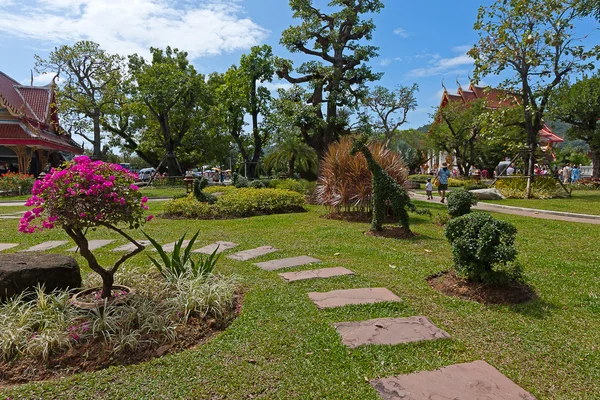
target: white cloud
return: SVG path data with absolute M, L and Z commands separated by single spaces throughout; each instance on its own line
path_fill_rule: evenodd
M 243 9 L 238 5 L 236 0 L 202 0 L 195 3 L 189 3 L 183 8 L 175 6 L 175 2 L 171 0 L 33 0 L 30 6 L 3 10 L 0 22 L 0 32 L 4 35 L 60 44 L 72 43 L 79 40 L 91 40 L 97 42 L 109 52 L 127 55 L 135 52 L 146 56 L 150 46 L 163 48 L 168 45 L 187 51 L 192 59 L 209 55 L 218 55 L 224 52 L 246 49 L 261 42 L 269 32 L 243 16 Z
M 51 82 L 55 75 L 55 74 L 51 73 L 47 73 L 46 72 L 36 75 L 33 76 L 33 85 L 36 86 L 43 86 L 47 85 Z M 26 85 L 30 85 L 31 83 L 31 77 L 21 80 L 21 84 Z
M 429 56 L 429 60 L 427 66 L 411 70 L 407 75 L 410 77 L 426 77 L 439 75 L 442 76 L 467 74 L 473 65 L 473 59 L 465 53 L 471 47 L 467 46 L 459 46 L 452 49 L 456 53 L 463 53 L 454 57 L 446 58 L 442 58 L 437 54 L 430 54 L 426 53 L 422 55 L 416 55 L 415 58 L 425 58 L 425 56 Z
M 388 58 L 383 58 L 378 61 L 379 65 L 385 67 L 389 66 L 392 62 L 392 60 Z
M 285 82 L 275 82 L 277 83 L 269 82 L 264 82 L 266 83 L 262 83 L 259 85 L 263 86 L 272 92 L 276 92 L 278 89 L 282 89 L 287 90 L 293 87 L 293 84 Z
M 402 28 L 398 28 L 393 31 L 394 34 L 399 36 L 402 38 L 407 38 L 411 35 L 404 29 Z

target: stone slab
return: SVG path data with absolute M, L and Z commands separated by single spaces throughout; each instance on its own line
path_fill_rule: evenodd
M 382 318 L 363 321 L 335 323 L 334 325 L 342 337 L 342 343 L 349 347 L 354 348 L 363 345 L 375 344 L 380 345 L 392 345 L 429 340 L 444 339 L 451 338 L 448 333 L 436 327 L 427 317 L 421 316 L 414 316 L 407 318 Z
M 114 252 L 130 252 L 136 249 L 136 245 L 132 243 L 128 243 L 128 244 L 118 247 L 112 250 Z M 152 243 L 148 240 L 137 240 L 137 242 L 144 246 L 148 246 Z
M 52 249 L 63 245 L 68 243 L 68 241 L 48 241 L 40 244 L 21 251 L 22 252 L 29 252 L 44 251 Z
M 218 241 L 214 243 L 206 246 L 199 249 L 193 250 L 192 253 L 200 253 L 209 255 L 213 253 L 218 247 L 217 254 L 222 253 L 222 252 L 238 246 L 238 244 L 231 242 L 222 241 Z
M 355 275 L 352 271 L 347 269 L 343 267 L 335 267 L 331 268 L 327 268 L 311 270 L 282 273 L 278 275 L 289 282 L 312 279 L 323 278 L 328 278 L 337 276 L 350 275 Z
M 371 381 L 371 385 L 377 390 L 381 398 L 388 400 L 429 400 L 434 399 L 447 400 L 477 400 L 481 399 L 490 400 L 536 400 L 532 395 L 517 385 L 486 362 L 480 360 L 469 363 L 458 364 L 431 371 L 427 371 Z
M 13 248 L 19 245 L 18 243 L 0 243 L 0 251 L 1 251 L 7 250 Z
M 231 255 L 227 256 L 228 258 L 240 261 L 245 261 L 264 255 L 275 252 L 280 250 L 270 246 L 262 246 L 257 248 L 256 248 L 235 253 Z
M 113 240 L 90 240 L 88 243 L 89 250 L 95 250 L 105 246 L 115 241 Z M 78 246 L 71 248 L 67 251 L 72 252 L 78 251 L 79 248 L 77 247 Z
M 338 290 L 327 292 L 312 292 L 308 293 L 309 298 L 321 309 L 339 307 L 348 305 L 369 304 L 388 301 L 395 302 L 403 302 L 400 298 L 388 289 L 384 288 L 361 288 L 357 289 Z
M 173 252 L 174 249 L 177 242 L 173 242 L 162 246 L 164 252 Z M 189 244 L 190 240 L 184 240 L 182 244 L 182 250 Z M 156 251 L 156 249 L 153 249 L 153 251 Z
M 271 271 L 286 268 L 300 266 L 308 264 L 321 262 L 321 260 L 308 256 L 301 256 L 297 257 L 288 258 L 273 260 L 259 263 L 255 263 L 255 265 L 265 270 Z

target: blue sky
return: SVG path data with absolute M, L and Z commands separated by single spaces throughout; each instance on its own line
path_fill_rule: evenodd
M 279 43 L 281 32 L 294 22 L 287 0 L 1 0 L 0 5 L 0 70 L 17 80 L 29 84 L 30 69 L 34 66 L 34 53 L 44 57 L 57 45 L 70 44 L 82 39 L 93 40 L 109 51 L 126 55 L 135 52 L 146 54 L 148 46 L 161 47 L 168 45 L 188 51 L 192 62 L 201 73 L 223 72 L 253 45 L 266 43 L 272 46 L 276 55 L 293 58 Z M 380 48 L 380 56 L 371 62 L 373 70 L 386 73 L 378 84 L 391 88 L 397 85 L 419 84 L 418 109 L 409 114 L 409 121 L 403 128 L 418 127 L 430 121 L 430 113 L 440 102 L 442 78 L 450 90 L 455 90 L 457 77 L 464 87 L 468 85 L 468 75 L 473 69 L 472 61 L 464 53 L 477 41 L 477 34 L 472 28 L 479 6 L 492 4 L 492 0 L 463 0 L 457 1 L 439 0 L 417 1 L 384 0 L 385 7 L 380 14 L 372 15 L 378 30 L 374 32 L 372 44 Z M 588 33 L 599 25 L 593 21 L 582 25 L 582 31 Z M 501 80 L 497 77 L 486 77 L 484 83 L 495 85 Z M 35 84 L 47 84 L 48 77 L 36 77 Z M 316 6 L 325 6 L 326 0 L 313 0 Z M 596 30 L 593 34 L 597 44 L 600 34 Z M 275 81 L 272 88 L 285 84 Z

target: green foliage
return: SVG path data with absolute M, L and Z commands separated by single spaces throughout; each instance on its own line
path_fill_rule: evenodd
M 164 212 L 167 217 L 207 219 L 230 218 L 247 217 L 257 215 L 287 213 L 304 211 L 305 200 L 303 195 L 288 190 L 276 189 L 264 189 L 242 188 L 235 190 L 230 190 L 219 196 L 214 204 L 201 203 L 191 196 L 184 199 L 177 199 L 166 202 L 163 207 Z
M 535 177 L 535 178 L 532 182 L 532 198 L 546 199 L 564 197 L 569 196 L 560 185 L 556 178 L 548 176 Z M 495 186 L 505 198 L 527 198 L 526 193 L 526 188 L 527 180 L 524 176 L 522 179 L 516 178 L 501 178 L 496 181 Z
M 477 204 L 476 198 L 468 191 L 464 189 L 454 189 L 449 193 L 447 197 L 448 209 L 448 214 L 454 218 L 467 214 L 471 212 L 471 206 Z
M 517 231 L 511 223 L 494 219 L 488 214 L 476 212 L 465 215 L 449 221 L 445 229 L 445 234 L 452 247 L 454 267 L 458 275 L 465 277 L 471 281 L 498 284 L 506 283 L 510 279 L 520 278 L 520 270 L 517 264 L 507 265 L 515 260 L 517 253 L 514 243 Z
M 24 174 L 18 173 L 8 172 L 0 177 L 0 189 L 1 195 L 28 194 L 30 194 L 34 183 L 36 179 L 31 175 Z
M 216 200 L 216 197 L 210 194 L 205 193 L 204 190 L 207 187 L 209 183 L 207 178 L 203 176 L 201 179 L 194 179 L 193 186 L 193 193 L 197 201 L 213 204 Z
M 234 172 L 232 175 L 232 184 L 237 188 L 245 188 L 249 187 L 249 181 L 243 176 L 239 174 Z
M 433 182 L 433 177 L 432 175 L 422 174 L 415 174 L 413 175 L 409 175 L 408 180 L 419 183 L 421 183 L 425 184 L 427 181 L 427 179 L 431 179 Z
M 183 246 L 186 234 L 180 237 L 175 244 L 174 248 L 170 255 L 164 251 L 161 244 L 144 232 L 143 233 L 151 243 L 159 254 L 162 260 L 162 264 L 154 258 L 148 255 L 149 258 L 161 274 L 166 279 L 175 280 L 185 275 L 196 277 L 206 277 L 212 273 L 220 256 L 217 252 L 219 247 L 210 255 L 205 258 L 201 256 L 197 262 L 192 257 L 191 251 L 199 234 L 198 230 L 182 251 Z
M 257 189 L 260 189 L 265 188 L 265 184 L 260 180 L 253 180 L 252 182 L 251 180 L 249 187 Z
M 205 189 L 204 190 L 205 193 L 210 194 L 220 193 L 222 194 L 234 192 L 238 189 L 234 186 L 230 185 L 225 186 L 215 185 L 216 186 L 211 186 Z
M 303 179 L 298 180 L 287 178 L 289 179 L 272 179 L 269 184 L 269 188 L 279 189 L 283 189 L 293 191 L 302 194 L 307 194 L 312 193 L 311 189 L 314 190 L 314 186 L 315 184 Z
M 287 136 L 281 141 L 275 144 L 275 146 L 264 160 L 265 169 L 269 170 L 274 168 L 277 170 L 285 170 L 290 178 L 294 177 L 297 167 L 304 171 L 316 171 L 318 163 L 318 157 L 315 151 L 309 146 L 296 137 L 291 137 Z

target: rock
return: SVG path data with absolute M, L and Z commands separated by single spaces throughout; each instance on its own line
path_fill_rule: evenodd
M 37 284 L 44 284 L 47 293 L 55 289 L 79 288 L 82 281 L 79 266 L 76 260 L 71 257 L 55 254 L 43 254 L 45 253 L 31 254 L 14 253 L 0 255 L 0 301 L 12 296 L 34 288 Z
M 487 188 L 489 189 L 484 189 L 470 190 L 469 192 L 473 194 L 478 200 L 504 200 L 505 198 L 497 189 L 493 188 Z

